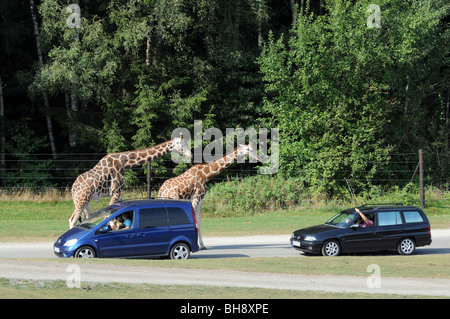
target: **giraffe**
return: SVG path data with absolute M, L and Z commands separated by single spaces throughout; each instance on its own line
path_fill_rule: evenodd
M 241 145 L 236 148 L 224 156 L 208 163 L 197 164 L 192 167 L 181 175 L 165 181 L 159 190 L 158 197 L 181 199 L 187 199 L 192 201 L 192 205 L 196 216 L 199 233 L 199 241 L 200 249 L 206 249 L 201 234 L 201 218 L 200 213 L 202 200 L 207 192 L 206 183 L 228 167 L 238 159 L 246 155 L 258 161 L 261 161 L 251 144 L 248 145 Z
M 85 219 L 89 217 L 90 213 L 89 208 L 91 199 L 96 200 L 106 197 L 111 197 L 110 205 L 121 199 L 121 191 L 125 183 L 124 174 L 125 170 L 137 167 L 150 160 L 153 160 L 171 151 L 175 150 L 189 157 L 193 157 L 181 133 L 180 136 L 171 140 L 166 141 L 152 147 L 118 153 L 112 153 L 105 156 L 90 170 L 78 176 L 72 187 L 72 197 L 75 205 L 75 209 L 69 221 L 70 228 L 74 227 L 82 212 Z

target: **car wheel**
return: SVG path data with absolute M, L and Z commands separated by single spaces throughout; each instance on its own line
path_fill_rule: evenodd
M 188 259 L 190 255 L 190 250 L 188 246 L 186 244 L 182 243 L 177 243 L 171 248 L 170 253 L 170 258 L 173 259 Z
M 399 243 L 397 249 L 400 254 L 405 255 L 410 255 L 414 253 L 416 246 L 415 248 L 415 243 L 413 239 L 409 238 L 403 238 Z
M 75 258 L 94 258 L 96 257 L 95 250 L 92 248 L 88 246 L 83 246 L 77 250 L 75 254 Z
M 325 256 L 338 256 L 340 252 L 340 247 L 339 243 L 335 240 L 330 240 L 326 242 L 325 243 L 322 248 L 322 255 Z

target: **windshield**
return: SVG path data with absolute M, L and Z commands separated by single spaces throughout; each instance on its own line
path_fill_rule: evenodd
M 343 228 L 350 226 L 354 222 L 357 217 L 357 213 L 349 211 L 343 211 L 336 215 L 328 221 L 327 220 L 326 224 L 335 226 Z
M 92 216 L 84 221 L 80 224 L 78 226 L 83 228 L 90 229 L 94 227 L 109 217 L 115 212 L 117 211 L 117 208 L 108 207 L 106 208 L 101 210 L 92 215 Z

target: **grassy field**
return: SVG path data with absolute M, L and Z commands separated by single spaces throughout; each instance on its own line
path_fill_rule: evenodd
M 256 302 L 260 299 L 370 299 L 424 299 L 428 296 L 410 295 L 395 295 L 379 294 L 357 293 L 339 293 L 304 291 L 296 291 L 272 289 L 252 288 L 223 287 L 164 285 L 138 284 L 134 285 L 118 283 L 104 284 L 94 283 L 83 283 L 80 288 L 67 288 L 65 281 L 36 281 L 17 279 L 8 279 L 0 278 L 0 299 L 106 299 L 186 299 L 187 295 L 191 299 L 252 299 Z M 428 297 L 435 299 L 437 297 Z
M 51 241 L 55 240 L 68 229 L 68 220 L 73 210 L 73 201 L 69 198 L 61 198 L 56 197 L 20 198 L 0 198 L 0 241 L 4 242 L 15 241 Z M 259 214 L 253 214 L 248 216 L 228 217 L 215 217 L 207 211 L 202 217 L 202 231 L 204 236 L 229 236 L 275 234 L 289 234 L 296 229 L 322 223 L 344 208 L 352 207 L 355 203 L 331 202 L 325 202 L 274 210 L 266 210 Z M 440 228 L 450 228 L 450 193 L 428 199 L 427 206 L 424 210 L 429 218 L 433 229 Z M 91 212 L 108 205 L 108 199 L 104 199 L 98 202 L 91 202 Z M 204 206 L 208 207 L 206 201 Z
M 167 285 L 138 284 L 134 285 L 119 283 L 104 284 L 90 283 L 83 283 L 80 288 L 67 288 L 65 281 L 36 281 L 16 279 L 8 279 L 0 278 L 0 299 L 186 299 L 186 295 L 191 299 L 252 299 L 256 302 L 260 299 L 370 299 L 436 299 L 436 297 L 432 297 L 413 295 L 370 294 L 366 293 L 340 293 L 305 291 L 297 291 L 272 289 L 254 288 L 222 287 Z

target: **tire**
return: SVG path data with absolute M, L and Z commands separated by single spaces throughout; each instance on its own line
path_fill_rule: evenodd
M 96 256 L 95 250 L 92 248 L 88 246 L 82 246 L 84 247 L 80 247 L 76 252 L 74 256 L 76 258 L 95 258 Z
M 172 246 L 172 247 L 169 255 L 170 259 L 188 259 L 190 256 L 190 251 L 189 246 L 184 243 L 177 243 Z
M 329 240 L 323 245 L 322 250 L 322 255 L 325 256 L 338 256 L 340 253 L 341 249 L 339 243 L 335 240 Z
M 415 251 L 416 246 L 414 240 L 411 238 L 403 238 L 398 244 L 397 249 L 400 255 L 412 255 Z

